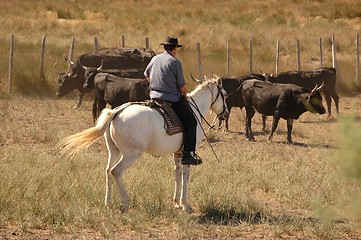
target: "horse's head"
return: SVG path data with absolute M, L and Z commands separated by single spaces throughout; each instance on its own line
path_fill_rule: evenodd
M 212 75 L 212 79 L 208 79 L 208 81 L 211 81 L 210 88 L 212 93 L 212 97 L 211 110 L 216 114 L 217 114 L 218 119 L 223 120 L 227 119 L 229 115 L 229 113 L 226 102 L 226 98 L 227 92 L 223 89 L 222 85 L 222 81 L 221 78 L 216 75 Z

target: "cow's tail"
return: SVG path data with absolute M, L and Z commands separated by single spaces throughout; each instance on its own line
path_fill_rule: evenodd
M 67 137 L 60 142 L 61 148 L 62 146 L 61 154 L 67 157 L 71 157 L 77 154 L 84 149 L 89 147 L 101 136 L 105 133 L 116 114 L 123 110 L 130 105 L 130 103 L 126 103 L 114 109 L 105 108 L 99 117 L 95 126 L 85 130 L 81 132 Z

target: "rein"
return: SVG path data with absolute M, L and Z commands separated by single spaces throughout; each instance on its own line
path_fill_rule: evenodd
M 213 121 L 212 125 L 209 123 L 201 113 L 198 106 L 192 97 L 191 98 L 189 98 L 193 101 L 191 102 L 188 101 L 190 105 L 191 105 L 196 109 L 200 116 L 209 127 L 208 131 L 209 130 L 215 127 L 215 121 Z M 200 119 L 195 116 L 196 119 L 199 125 L 202 130 L 207 142 L 216 158 L 219 163 L 220 163 L 220 161 L 214 149 L 210 143 L 205 131 L 202 125 Z M 211 105 L 213 105 L 217 100 L 220 95 L 222 98 L 223 103 L 224 103 L 224 100 L 225 98 L 219 86 L 217 84 L 217 88 L 218 90 L 216 98 L 212 101 Z M 226 106 L 223 104 L 223 110 L 220 114 L 217 114 L 216 118 L 218 118 L 218 116 L 222 114 L 226 111 Z M 207 86 L 210 91 L 211 91 L 213 97 L 213 95 L 212 90 Z M 194 112 L 193 113 L 194 115 Z
M 226 95 L 228 96 L 225 97 L 230 97 L 231 96 L 241 89 L 243 85 L 243 83 L 241 83 L 237 88 L 237 89 Z
M 202 120 L 203 119 L 210 128 L 210 129 L 214 129 L 215 123 L 215 121 L 214 120 L 212 124 L 209 123 L 201 113 L 198 106 L 194 100 L 193 98 L 189 98 L 193 101 L 192 102 L 188 102 L 197 110 Z M 223 103 L 225 98 L 220 88 L 217 84 L 217 88 L 218 90 L 217 95 L 213 101 L 212 101 L 211 105 L 213 105 L 217 100 L 220 95 L 222 97 L 222 101 Z M 221 113 L 217 114 L 216 118 L 221 115 L 226 111 L 226 106 L 223 105 L 223 111 Z M 207 86 L 211 92 L 212 92 L 210 88 Z M 199 123 L 198 117 L 197 120 Z

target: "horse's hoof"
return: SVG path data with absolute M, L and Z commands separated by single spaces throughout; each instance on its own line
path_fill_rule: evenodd
M 120 209 L 121 213 L 126 213 L 128 211 L 128 207 L 124 206 L 121 206 Z
M 183 206 L 182 210 L 187 213 L 193 213 L 194 211 L 191 206 Z

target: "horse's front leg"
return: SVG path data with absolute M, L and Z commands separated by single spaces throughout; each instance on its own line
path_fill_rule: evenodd
M 173 200 L 176 208 L 180 208 L 181 206 L 180 200 L 181 188 L 182 170 L 181 159 L 181 155 L 176 153 L 174 155 L 173 153 L 174 167 L 175 184 Z
M 192 210 L 192 209 L 188 202 L 188 187 L 190 172 L 190 165 L 182 165 L 182 186 L 181 203 L 182 209 L 187 212 L 191 212 Z
M 183 208 L 181 209 L 190 213 L 192 209 L 188 202 L 187 198 L 188 192 L 188 187 L 190 167 L 189 165 L 182 165 L 181 163 L 181 159 L 182 155 L 178 154 L 174 154 L 173 156 L 174 160 L 174 164 L 175 186 L 175 190 L 173 199 L 176 208 Z

